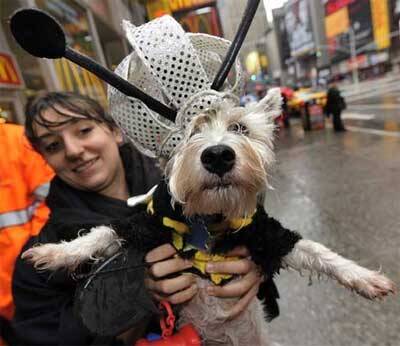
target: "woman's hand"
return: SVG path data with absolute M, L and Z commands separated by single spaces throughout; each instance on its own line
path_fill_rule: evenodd
M 198 288 L 196 284 L 195 275 L 188 273 L 180 274 L 178 273 L 193 266 L 191 261 L 182 259 L 176 255 L 176 251 L 171 244 L 165 244 L 150 251 L 146 256 L 146 262 L 150 263 L 157 262 L 151 265 L 149 269 L 149 275 L 146 281 L 146 286 L 151 290 L 153 297 L 157 300 L 167 300 L 173 304 L 179 304 L 190 300 L 196 293 Z M 233 318 L 246 309 L 249 304 L 257 294 L 259 286 L 263 279 L 255 263 L 250 260 L 247 248 L 243 247 L 237 247 L 225 255 L 235 257 L 241 257 L 238 260 L 208 263 L 206 269 L 208 273 L 223 273 L 237 275 L 241 275 L 241 278 L 223 286 L 211 285 L 206 288 L 209 295 L 220 297 L 238 297 L 240 298 L 233 308 L 228 313 L 229 318 Z M 179 274 L 171 279 L 171 274 Z
M 241 258 L 239 260 L 219 262 L 208 263 L 206 269 L 207 273 L 224 273 L 228 274 L 243 275 L 240 279 L 234 281 L 223 286 L 211 285 L 207 287 L 207 294 L 219 297 L 241 297 L 235 305 L 228 313 L 228 318 L 234 318 L 247 308 L 247 307 L 257 294 L 260 285 L 263 279 L 255 263 L 249 259 L 249 251 L 244 247 L 237 247 L 225 255 L 230 256 L 236 256 Z
M 146 255 L 145 259 L 147 263 L 158 262 L 151 265 L 148 271 L 148 276 L 145 281 L 147 288 L 151 291 L 154 298 L 159 301 L 166 300 L 173 304 L 178 304 L 183 303 L 191 299 L 197 293 L 197 287 L 194 275 L 189 273 L 180 274 L 181 271 L 192 267 L 191 261 L 182 259 L 176 255 L 176 251 L 171 244 L 164 244 L 152 250 Z M 171 278 L 172 274 L 179 274 Z

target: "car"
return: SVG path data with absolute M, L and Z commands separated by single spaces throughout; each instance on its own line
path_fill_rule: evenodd
M 305 110 L 305 104 L 308 103 L 321 105 L 323 108 L 326 105 L 327 95 L 326 91 L 316 90 L 308 88 L 306 89 L 300 89 L 294 92 L 292 97 L 288 101 L 288 109 L 289 113 L 293 116 L 300 116 Z

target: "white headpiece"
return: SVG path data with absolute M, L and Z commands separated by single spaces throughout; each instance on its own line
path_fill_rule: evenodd
M 127 135 L 142 152 L 150 156 L 169 157 L 184 134 L 185 127 L 193 117 L 208 108 L 215 107 L 224 99 L 228 98 L 236 102 L 241 91 L 242 79 L 240 64 L 236 60 L 235 71 L 229 81 L 226 80 L 257 9 L 260 0 L 248 0 L 246 9 L 232 44 L 224 39 L 204 34 L 185 33 L 182 28 L 172 17 L 165 16 L 138 27 L 124 21 L 124 26 L 127 36 L 133 48 L 133 52 L 125 58 L 113 73 L 86 56 L 69 47 L 61 25 L 47 13 L 37 9 L 23 9 L 15 12 L 10 21 L 10 29 L 18 43 L 32 55 L 51 59 L 63 57 L 72 61 L 92 72 L 109 84 L 109 99 L 111 114 Z
M 214 106 L 223 99 L 230 98 L 235 104 L 239 102 L 238 97 L 242 90 L 243 82 L 241 66 L 237 59 L 233 74 L 224 84 L 220 92 L 211 89 L 211 85 L 231 44 L 228 40 L 205 34 L 185 33 L 181 25 L 170 16 L 164 16 L 138 27 L 125 20 L 123 24 L 127 37 L 133 48 L 133 52 L 122 61 L 115 71 L 119 75 L 149 95 L 172 108 L 178 110 L 175 123 L 161 116 L 147 107 L 143 102 L 136 98 L 126 96 L 113 87 L 109 87 L 109 102 L 111 115 L 137 147 L 141 151 L 146 155 L 168 157 L 183 136 L 185 127 L 195 115 L 204 110 Z

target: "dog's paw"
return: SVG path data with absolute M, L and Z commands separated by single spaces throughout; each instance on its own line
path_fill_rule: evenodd
M 62 268 L 66 268 L 72 270 L 76 268 L 76 264 L 72 262 L 66 255 L 63 251 L 64 244 L 60 243 L 61 244 L 47 244 L 35 246 L 24 252 L 21 256 L 21 258 L 33 264 L 34 268 L 40 270 L 56 270 Z
M 396 287 L 393 281 L 378 272 L 371 271 L 369 275 L 364 277 L 352 280 L 350 284 L 350 288 L 354 289 L 357 293 L 364 297 L 368 299 L 378 299 L 382 298 L 386 296 L 390 293 L 396 293 Z

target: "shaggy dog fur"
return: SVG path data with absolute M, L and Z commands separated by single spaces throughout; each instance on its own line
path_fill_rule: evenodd
M 173 155 L 164 165 L 164 172 L 172 199 L 171 204 L 181 204 L 184 216 L 222 214 L 225 219 L 244 218 L 252 215 L 263 197 L 269 185 L 268 175 L 274 160 L 273 142 L 274 132 L 274 119 L 280 112 L 281 99 L 279 90 L 273 89 L 258 103 L 247 108 L 235 107 L 228 103 L 193 118 L 187 129 L 185 138 L 176 149 Z M 208 284 L 207 280 L 199 277 L 198 282 L 200 289 L 198 295 L 182 308 L 179 319 L 179 325 L 192 322 L 200 333 L 205 345 L 269 345 L 263 310 L 260 302 L 255 298 L 246 311 L 236 318 L 231 320 L 227 318 L 227 312 L 236 303 L 236 299 L 220 299 L 208 296 L 202 288 Z M 366 269 L 340 256 L 322 245 L 310 240 L 299 240 L 290 253 L 283 257 L 281 267 L 294 269 L 299 272 L 306 270 L 316 274 L 325 274 L 346 287 L 369 299 L 380 298 L 395 290 L 394 283 L 378 272 Z M 32 248 L 24 253 L 23 257 L 29 259 L 37 268 L 54 270 L 66 267 L 72 270 L 79 264 L 89 259 L 105 256 L 104 250 L 116 251 L 108 246 L 119 238 L 112 229 L 102 226 L 93 229 L 87 234 L 68 243 L 48 244 Z M 132 204 L 145 200 L 150 196 L 135 199 Z

